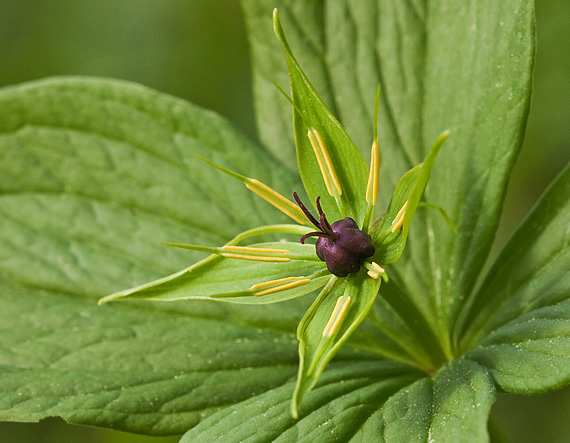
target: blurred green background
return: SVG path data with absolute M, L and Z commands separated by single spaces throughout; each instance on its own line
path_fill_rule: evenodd
M 185 99 L 224 115 L 250 137 L 255 138 L 248 52 L 244 23 L 237 0 L 161 0 L 101 0 L 94 2 L 75 0 L 0 0 L 0 87 L 50 76 L 67 75 L 102 76 L 130 80 Z M 502 246 L 548 184 L 570 159 L 570 37 L 570 3 L 566 0 L 536 0 L 538 46 L 534 93 L 526 141 L 510 185 L 504 214 L 496 244 L 495 253 Z M 568 442 L 570 433 L 570 389 L 546 396 L 530 398 L 501 395 L 492 411 L 496 421 L 508 440 L 519 442 Z M 178 438 L 155 438 L 132 435 L 114 431 L 68 425 L 60 419 L 49 419 L 37 424 L 0 423 L 0 443 L 54 442 L 113 443 L 176 442 Z

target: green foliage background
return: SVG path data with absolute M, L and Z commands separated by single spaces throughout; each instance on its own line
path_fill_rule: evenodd
M 0 0 L 0 86 L 56 75 L 93 75 L 131 80 L 182 98 L 220 113 L 235 123 L 251 138 L 255 137 L 251 97 L 250 72 L 244 24 L 238 1 L 216 0 L 215 5 L 209 0 L 167 0 L 160 2 L 150 0 L 100 1 L 95 3 L 75 0 L 24 0 L 18 1 Z M 567 82 L 570 77 L 570 41 L 564 37 L 570 25 L 568 0 L 536 0 L 538 45 L 534 93 L 526 141 L 512 180 L 496 247 L 502 246 L 539 195 L 570 157 L 570 124 L 567 109 L 570 98 Z M 492 411 L 509 440 L 523 442 L 542 441 L 565 442 L 570 431 L 570 389 L 544 397 L 530 398 L 501 395 Z M 74 427 L 54 419 L 38 424 L 0 424 L 0 435 L 3 442 L 66 441 L 101 442 L 170 442 L 179 439 L 142 437 L 112 431 Z

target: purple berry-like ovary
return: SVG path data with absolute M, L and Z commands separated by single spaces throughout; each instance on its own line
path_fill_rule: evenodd
M 360 230 L 354 220 L 349 217 L 337 221 L 330 225 L 320 205 L 320 196 L 316 202 L 320 217 L 319 222 L 314 218 L 300 200 L 295 192 L 294 198 L 307 217 L 319 230 L 303 235 L 300 241 L 304 244 L 306 238 L 314 236 L 318 237 L 316 244 L 316 255 L 325 262 L 329 271 L 336 276 L 344 277 L 359 270 L 363 259 L 373 256 L 375 249 L 368 234 Z

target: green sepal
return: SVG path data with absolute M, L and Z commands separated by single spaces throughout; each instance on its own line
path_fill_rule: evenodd
M 375 254 L 371 260 L 384 264 L 392 263 L 398 259 L 404 250 L 410 226 L 415 212 L 420 203 L 422 195 L 427 185 L 434 162 L 443 143 L 449 135 L 450 131 L 444 131 L 433 144 L 424 162 L 411 169 L 402 176 L 395 190 L 386 213 L 379 222 L 377 226 L 372 225 L 371 230 L 372 241 L 376 249 Z M 402 227 L 392 233 L 392 227 L 398 214 L 407 201 L 407 206 L 405 212 Z
M 219 247 L 214 247 L 197 245 L 174 243 L 163 243 L 163 245 L 168 246 L 220 255 L 232 253 L 245 257 L 249 257 L 252 259 L 265 257 L 279 259 L 299 260 L 308 261 L 321 261 L 316 255 L 314 246 L 309 244 L 304 244 L 300 245 L 296 243 L 286 242 L 270 242 L 268 243 L 263 243 L 248 245 L 248 247 L 253 247 L 259 250 L 254 252 L 247 252 L 228 250 L 224 248 L 227 246 Z M 274 250 L 287 250 L 287 254 L 283 253 L 271 252 Z
M 274 15 L 274 30 L 286 52 L 291 83 L 292 101 L 294 108 L 294 126 L 299 168 L 301 177 L 307 193 L 313 205 L 317 197 L 321 197 L 323 207 L 329 219 L 334 221 L 349 216 L 361 225 L 365 217 L 367 205 L 365 199 L 365 195 L 368 176 L 368 168 L 362 155 L 339 122 L 331 113 L 299 65 L 292 52 L 286 39 L 276 9 Z M 341 187 L 342 193 L 333 197 L 328 192 L 307 134 L 310 128 L 316 129 L 320 134 L 326 146 Z
M 299 341 L 299 355 L 300 359 L 298 377 L 291 405 L 291 413 L 294 418 L 299 417 L 298 409 L 305 394 L 311 390 L 318 380 L 327 363 L 334 357 L 344 343 L 366 317 L 372 308 L 378 292 L 382 279 L 374 280 L 367 275 L 366 269 L 362 268 L 358 273 L 351 274 L 346 278 L 331 277 L 328 283 L 308 310 L 299 324 L 297 331 L 297 337 Z M 325 334 L 326 330 L 331 331 L 331 317 L 334 313 L 339 297 L 344 301 L 350 296 L 350 302 L 346 310 L 330 334 Z
M 298 257 L 287 262 L 266 262 L 228 258 L 215 253 L 187 268 L 168 276 L 143 285 L 109 295 L 99 300 L 100 304 L 118 300 L 141 300 L 166 301 L 189 300 L 207 300 L 247 304 L 262 304 L 273 303 L 298 297 L 318 289 L 325 285 L 330 276 L 324 263 L 315 256 L 314 246 L 288 242 L 275 242 L 271 243 L 252 244 L 247 246 L 271 249 L 286 249 L 290 251 L 290 257 Z M 250 290 L 253 285 L 288 277 L 306 277 L 311 279 L 310 283 L 260 296 L 255 295 L 259 290 Z M 300 234 L 306 232 L 306 228 L 294 225 L 270 225 L 243 232 L 226 245 L 235 245 L 246 238 L 275 232 Z M 208 252 L 218 252 L 222 249 L 187 245 L 178 245 L 190 249 Z M 306 261 L 298 258 L 303 256 L 307 257 Z M 233 251 L 226 251 L 230 253 L 240 253 Z

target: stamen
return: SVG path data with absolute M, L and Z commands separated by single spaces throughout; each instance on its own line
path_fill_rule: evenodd
M 310 130 L 309 129 L 308 135 L 309 139 L 314 151 L 316 159 L 322 174 L 328 193 L 333 196 L 332 186 L 331 186 L 329 178 L 325 170 L 325 167 L 320 150 L 318 148 L 315 139 Z
M 250 290 L 256 290 L 261 289 L 263 290 L 254 293 L 255 296 L 261 296 L 290 289 L 291 289 L 305 285 L 312 281 L 308 278 L 304 277 L 288 277 L 284 278 L 261 283 L 256 284 L 251 286 Z
M 283 257 L 276 257 L 268 255 L 250 255 L 246 253 L 259 254 L 289 254 L 290 251 L 282 249 L 268 249 L 251 247 L 231 246 L 224 246 L 219 249 L 228 251 L 243 252 L 247 254 L 237 254 L 232 252 L 228 253 L 223 252 L 219 255 L 229 258 L 241 259 L 246 260 L 268 262 L 289 262 L 291 258 Z
M 330 174 L 332 180 L 340 196 L 342 193 L 342 189 L 339 181 L 334 169 L 333 164 L 325 144 L 319 132 L 315 129 L 312 129 L 315 135 L 325 161 L 325 163 Z
M 323 337 L 329 337 L 335 334 L 339 327 L 343 319 L 346 314 L 348 307 L 351 301 L 351 297 L 347 296 L 345 300 L 343 295 L 337 299 L 337 301 L 330 318 L 322 332 Z
M 281 249 L 271 249 L 251 247 L 239 246 L 226 245 L 221 247 L 220 249 L 232 251 L 244 252 L 263 253 L 287 254 L 291 253 L 289 250 Z
M 375 140 L 372 145 L 371 152 L 371 159 L 369 176 L 366 193 L 366 200 L 367 202 L 371 201 L 374 206 L 377 200 L 378 195 L 379 179 L 379 149 L 378 142 Z
M 377 280 L 379 276 L 386 273 L 385 269 L 383 268 L 375 262 L 368 262 L 364 264 L 366 265 L 365 266 L 368 270 L 367 275 L 368 275 L 375 280 Z
M 248 189 L 262 198 L 298 223 L 303 225 L 307 223 L 302 216 L 302 212 L 299 207 L 289 200 L 263 183 L 256 179 L 249 179 L 249 182 L 245 184 Z
M 334 169 L 331 158 L 319 132 L 312 127 L 308 132 L 309 139 L 312 146 L 328 192 L 332 196 L 334 196 L 331 181 L 331 179 L 339 195 L 342 195 L 342 189 L 339 181 Z
M 220 255 L 225 256 L 223 257 L 238 259 L 254 261 L 269 262 L 288 262 L 291 260 L 288 258 L 277 257 L 273 257 L 265 256 L 267 257 L 260 256 L 248 255 L 228 253 L 221 253 Z
M 403 225 L 406 210 L 408 202 L 407 200 L 397 214 L 392 223 L 392 227 L 391 232 L 394 233 L 400 229 Z

